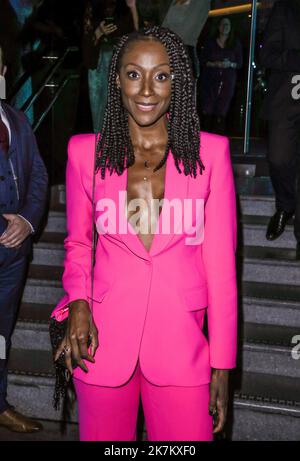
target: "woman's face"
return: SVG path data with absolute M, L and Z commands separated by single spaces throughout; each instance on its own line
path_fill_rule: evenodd
M 116 0 L 106 0 L 104 8 L 104 14 L 106 17 L 113 16 L 114 16 L 116 8 Z
M 220 22 L 219 26 L 219 30 L 220 34 L 229 35 L 229 34 L 231 30 L 231 23 L 229 19 L 227 18 L 223 18 Z
M 123 56 L 117 80 L 117 84 L 121 90 L 123 104 L 129 115 L 139 126 L 150 126 L 154 124 L 162 117 L 166 114 L 169 108 L 171 97 L 171 73 L 169 57 L 165 48 L 160 42 L 151 39 L 147 40 L 133 42 L 129 45 Z

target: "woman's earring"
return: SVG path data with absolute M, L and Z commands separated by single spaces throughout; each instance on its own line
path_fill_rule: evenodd
M 172 82 L 173 81 L 175 77 L 175 76 L 172 72 L 171 77 Z

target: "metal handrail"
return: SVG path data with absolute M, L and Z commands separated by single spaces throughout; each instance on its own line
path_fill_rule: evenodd
M 243 150 L 245 154 L 249 153 L 249 144 L 251 123 L 252 103 L 253 77 L 255 63 L 254 59 L 255 49 L 256 23 L 257 23 L 257 7 L 258 3 L 257 0 L 252 0 L 251 28 L 250 39 L 250 45 L 248 65 L 247 91 L 246 108 L 245 126 L 244 135 L 244 146 Z
M 28 70 L 29 71 L 24 71 L 17 81 L 13 86 L 9 94 L 8 95 L 7 100 L 10 101 L 17 95 L 21 88 L 30 76 L 31 74 L 32 73 Z
M 33 127 L 33 132 L 37 132 L 36 131 L 54 105 L 63 90 L 70 80 L 74 80 L 79 78 L 79 74 L 71 74 L 65 78 L 58 87 L 56 91 L 53 96 L 52 100 L 39 118 Z
M 71 52 L 78 51 L 78 47 L 68 47 L 52 68 L 50 69 L 45 78 L 39 87 L 30 97 L 23 105 L 21 108 L 21 111 L 26 112 L 31 108 L 34 103 L 39 97 L 47 84 L 64 61 L 67 55 Z

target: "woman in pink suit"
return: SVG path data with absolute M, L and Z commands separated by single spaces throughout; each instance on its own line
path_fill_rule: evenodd
M 65 241 L 66 256 L 63 283 L 66 294 L 52 314 L 58 321 L 68 316 L 68 332 L 56 354 L 56 358 L 64 351 L 68 368 L 73 375 L 78 400 L 80 440 L 136 440 L 136 423 L 140 396 L 142 401 L 148 440 L 213 440 L 213 432 L 222 431 L 226 417 L 229 369 L 234 368 L 236 363 L 237 300 L 235 255 L 236 245 L 236 201 L 228 138 L 201 132 L 194 102 L 194 82 L 187 52 L 181 40 L 169 30 L 155 27 L 122 38 L 115 50 L 110 71 L 108 104 L 106 110 L 103 131 L 97 145 L 95 188 L 95 215 L 92 208 L 95 135 L 76 135 L 70 139 L 67 170 L 67 219 L 68 235 Z M 94 273 L 93 308 L 91 313 L 91 275 L 92 221 L 94 215 L 98 235 Z M 208 340 L 202 331 L 205 314 L 208 322 Z M 77 362 L 78 367 L 72 371 L 71 358 Z M 90 335 L 91 347 L 86 346 Z

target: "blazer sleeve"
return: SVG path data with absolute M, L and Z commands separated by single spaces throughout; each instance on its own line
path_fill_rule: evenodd
M 66 200 L 67 222 L 67 236 L 64 242 L 65 251 L 64 270 L 62 279 L 63 287 L 68 296 L 68 303 L 80 299 L 88 301 L 88 290 L 87 281 L 91 272 L 92 240 L 92 204 L 91 197 L 87 194 L 82 181 L 82 174 L 80 166 L 80 160 L 83 153 L 80 148 L 81 144 L 80 137 L 76 136 L 70 139 L 68 146 L 68 158 L 66 172 Z
M 228 138 L 222 137 L 215 146 L 210 182 L 210 193 L 205 206 L 205 216 L 204 239 L 202 249 L 202 254 L 208 290 L 208 303 L 207 312 L 210 358 L 210 364 L 212 368 L 221 369 L 235 368 L 236 364 L 237 338 L 237 294 L 236 271 L 236 260 L 235 255 L 237 244 L 236 198 Z

